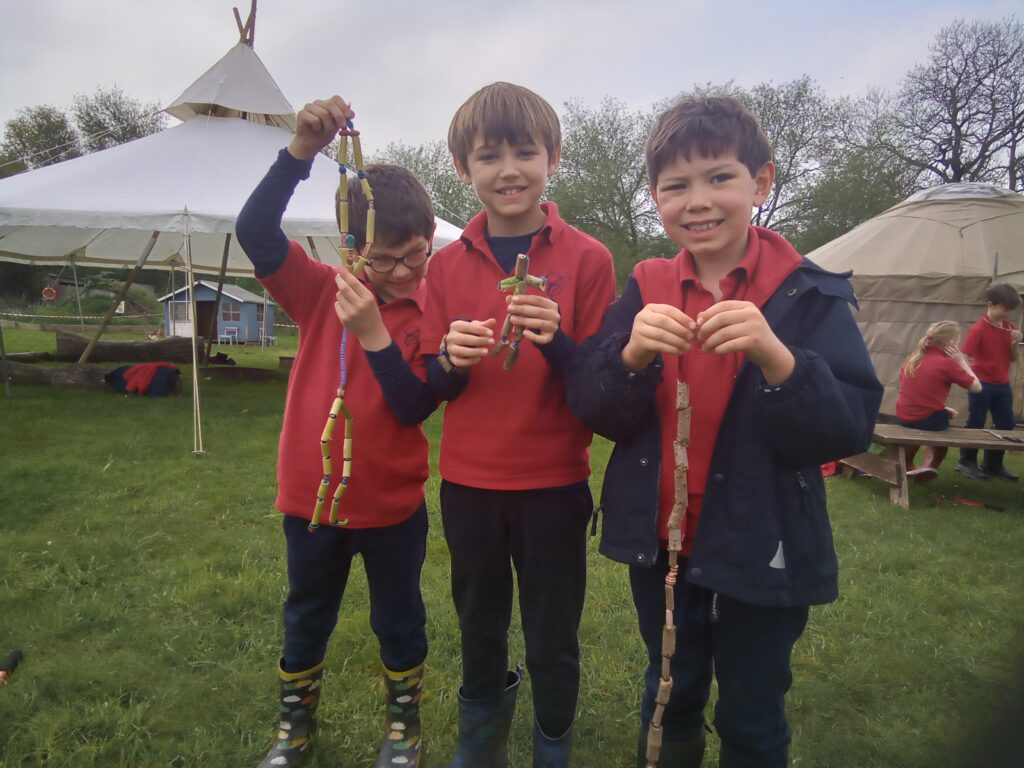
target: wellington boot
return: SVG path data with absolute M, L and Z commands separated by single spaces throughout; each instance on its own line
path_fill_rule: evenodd
M 374 768 L 417 768 L 420 763 L 421 734 L 420 705 L 424 668 L 422 663 L 413 669 L 403 672 L 397 672 L 384 668 L 384 678 L 388 699 L 386 714 L 386 736 L 379 752 Z
M 539 723 L 535 719 L 534 739 L 533 768 L 568 768 L 572 749 L 574 725 L 570 724 L 568 728 L 561 736 L 554 738 L 547 736 L 542 729 Z
M 706 733 L 703 727 L 699 734 L 691 739 L 680 741 L 663 740 L 657 763 L 658 768 L 701 768 L 705 749 Z M 637 768 L 646 768 L 647 741 L 648 727 L 641 724 L 638 740 L 637 763 Z
M 259 763 L 258 768 L 294 768 L 303 764 L 310 754 L 316 727 L 316 712 L 319 702 L 324 666 L 322 662 L 311 669 L 296 673 L 288 673 L 279 667 L 280 691 L 280 721 L 277 741 L 263 760 Z
M 508 671 L 506 688 L 498 695 L 477 699 L 466 699 L 459 691 L 459 736 L 457 752 L 447 768 L 509 768 L 507 744 L 521 679 L 521 671 Z

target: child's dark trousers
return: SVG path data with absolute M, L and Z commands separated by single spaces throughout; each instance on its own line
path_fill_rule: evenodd
M 285 633 L 283 667 L 286 672 L 303 671 L 319 664 L 325 656 L 329 638 L 336 625 L 353 558 L 361 554 L 368 583 L 371 628 L 379 640 L 381 662 L 392 671 L 407 671 L 423 662 L 427 655 L 426 614 L 420 590 L 420 575 L 425 556 L 427 528 L 426 503 L 422 503 L 413 515 L 397 525 L 379 528 L 351 529 L 322 525 L 312 534 L 307 529 L 307 520 L 285 514 L 283 524 L 286 541 L 289 592 L 284 605 L 284 625 Z
M 676 650 L 671 662 L 673 684 L 670 700 L 662 719 L 665 740 L 685 741 L 696 737 L 704 726 L 704 710 L 709 698 L 713 672 L 717 679 L 719 695 L 715 708 L 714 724 L 722 742 L 721 749 L 731 768 L 785 768 L 791 732 L 784 712 L 784 697 L 792 682 L 790 663 L 792 648 L 804 629 L 808 615 L 808 607 L 764 607 L 743 603 L 681 580 L 675 590 L 674 620 L 677 627 Z M 665 619 L 664 579 L 668 569 L 668 555 L 662 551 L 654 568 L 630 567 L 630 580 L 641 633 L 649 658 L 640 718 L 645 728 L 651 720 L 661 671 L 662 631 Z M 679 558 L 679 574 L 687 573 L 687 559 Z
M 507 687 L 508 639 L 513 597 L 513 564 L 516 573 L 527 666 L 531 680 L 536 720 L 547 735 L 561 735 L 574 721 L 580 674 L 578 630 L 584 604 L 586 575 L 586 527 L 592 511 L 592 497 L 586 484 L 557 489 L 502 491 L 476 489 L 443 481 L 440 493 L 443 524 L 452 562 L 452 594 L 460 622 L 464 698 L 477 699 L 498 695 Z

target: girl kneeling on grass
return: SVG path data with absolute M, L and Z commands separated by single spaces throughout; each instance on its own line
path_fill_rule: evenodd
M 958 324 L 952 321 L 940 321 L 931 325 L 901 369 L 899 391 L 895 412 L 900 424 L 906 427 L 929 431 L 943 431 L 950 426 L 950 418 L 958 415 L 956 410 L 944 405 L 953 383 L 975 393 L 981 391 L 981 384 L 958 348 L 961 334 Z M 928 480 L 937 476 L 937 469 L 948 451 L 946 447 L 926 447 L 922 466 L 913 467 L 912 462 L 919 446 L 908 446 L 906 458 L 909 476 L 919 480 Z

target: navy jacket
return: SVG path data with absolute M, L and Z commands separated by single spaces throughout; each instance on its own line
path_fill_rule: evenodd
M 741 367 L 714 449 L 698 527 L 685 575 L 686 580 L 751 604 L 789 606 L 830 602 L 838 596 L 838 567 L 826 505 L 820 463 L 863 452 L 869 445 L 883 392 L 849 307 L 857 302 L 846 276 L 829 273 L 805 259 L 761 309 L 766 319 L 797 360 L 793 374 L 777 388 L 767 385 L 759 368 L 747 362 Z M 603 521 L 600 551 L 610 558 L 636 566 L 653 566 L 659 550 L 657 521 L 661 452 L 659 415 L 655 411 L 654 394 L 661 377 L 660 359 L 639 375 L 628 372 L 619 356 L 643 302 L 637 282 L 632 278 L 606 317 L 601 332 L 582 347 L 578 364 L 567 371 L 569 404 L 583 423 L 617 443 L 607 468 L 601 498 Z

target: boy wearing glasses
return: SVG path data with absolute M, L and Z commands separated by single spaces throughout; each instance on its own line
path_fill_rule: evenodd
M 376 203 L 376 241 L 363 279 L 312 259 L 280 230 L 283 213 L 298 181 L 308 178 L 313 160 L 354 114 L 338 96 L 306 105 L 298 114 L 296 134 L 248 199 L 236 222 L 236 234 L 263 285 L 299 327 L 299 345 L 289 383 L 278 457 L 278 508 L 283 515 L 289 589 L 284 606 L 284 648 L 279 663 L 281 721 L 277 740 L 259 767 L 301 765 L 310 753 L 328 640 L 336 624 L 353 557 L 361 554 L 369 588 L 370 624 L 378 639 L 388 697 L 385 735 L 375 766 L 418 766 L 420 750 L 419 702 L 427 644 L 424 607 L 419 584 L 428 527 L 423 487 L 428 474 L 427 441 L 418 422 L 437 405 L 430 390 L 415 375 L 426 376 L 418 348 L 424 296 L 423 280 L 435 226 L 430 198 L 420 182 L 404 168 L 382 165 L 366 168 Z M 343 329 L 349 332 L 344 354 L 347 381 L 344 401 L 354 416 L 352 470 L 338 515 L 344 526 L 307 531 L 322 476 L 321 435 L 338 386 Z M 350 225 L 358 250 L 364 246 L 367 203 L 357 183 L 349 189 Z M 332 495 L 341 478 L 344 431 L 339 424 L 333 431 L 331 453 L 335 458 L 328 495 Z

